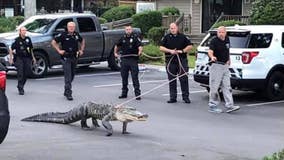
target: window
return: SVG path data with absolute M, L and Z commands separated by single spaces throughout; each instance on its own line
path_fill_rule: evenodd
M 55 29 L 56 30 L 61 29 L 65 29 L 63 30 L 67 31 L 67 23 L 73 21 L 73 19 L 71 18 L 67 18 L 69 19 L 64 19 L 60 22 L 58 23 Z
M 96 28 L 92 18 L 79 18 L 77 19 L 78 23 L 79 31 L 82 32 L 95 32 L 96 30 Z
M 282 46 L 284 49 L 284 31 L 282 34 Z
M 249 32 L 228 32 L 227 34 L 229 38 L 230 42 L 231 48 L 246 48 L 249 35 Z M 212 32 L 210 35 L 210 37 L 201 45 L 204 46 L 209 46 L 210 42 L 213 38 L 217 36 L 216 34 L 217 34 L 216 32 Z
M 264 34 L 252 34 L 250 38 L 249 45 L 248 43 L 248 48 L 268 48 L 270 46 L 272 39 L 273 35 L 270 33 L 266 33 Z

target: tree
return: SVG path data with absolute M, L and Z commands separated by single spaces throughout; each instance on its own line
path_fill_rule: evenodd
M 284 1 L 282 0 L 256 0 L 252 3 L 251 20 L 251 24 L 255 24 L 278 25 L 284 25 Z

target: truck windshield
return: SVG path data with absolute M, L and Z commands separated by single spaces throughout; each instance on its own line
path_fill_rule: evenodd
M 26 27 L 29 32 L 38 33 L 46 33 L 50 27 L 55 21 L 55 19 L 51 19 L 43 18 L 41 19 L 29 19 L 26 21 L 21 25 L 18 27 Z
M 249 37 L 249 32 L 227 32 L 227 36 L 228 35 L 230 40 L 231 48 L 247 48 L 248 41 Z M 210 42 L 213 38 L 217 36 L 216 33 L 217 32 L 212 32 L 208 38 L 204 41 L 205 42 L 200 45 L 203 46 L 209 46 Z

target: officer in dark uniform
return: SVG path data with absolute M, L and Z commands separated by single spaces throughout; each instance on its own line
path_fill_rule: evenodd
M 141 41 L 137 35 L 133 33 L 133 30 L 131 26 L 126 26 L 125 29 L 125 33 L 124 35 L 115 46 L 114 51 L 115 57 L 119 57 L 118 50 L 118 48 L 120 48 L 121 56 L 120 54 L 121 62 L 121 67 L 122 87 L 122 93 L 119 97 L 120 99 L 123 98 L 127 98 L 128 88 L 128 80 L 129 72 L 130 70 L 132 78 L 136 100 L 141 100 L 140 94 L 141 96 L 140 86 L 138 76 L 139 71 L 138 64 L 139 57 L 142 53 L 142 46 Z
M 188 76 L 183 74 L 188 71 L 188 67 L 187 52 L 191 51 L 192 45 L 191 41 L 185 36 L 185 35 L 178 32 L 178 27 L 175 23 L 171 23 L 170 26 L 170 33 L 164 36 L 161 42 L 160 50 L 165 53 L 168 78 L 170 82 L 169 86 L 170 96 L 170 100 L 166 101 L 169 103 L 173 103 L 177 102 L 176 97 L 177 99 L 177 84 L 176 80 L 172 80 L 177 77 L 178 74 L 183 76 L 179 78 L 181 86 L 182 93 L 182 97 L 185 103 L 190 103 L 189 94 L 188 80 Z
M 77 59 L 78 57 L 82 55 L 85 47 L 85 40 L 80 36 L 78 32 L 74 31 L 76 26 L 74 22 L 68 22 L 67 27 L 67 31 L 57 35 L 51 43 L 52 45 L 57 51 L 61 56 L 62 65 L 63 65 L 65 83 L 64 92 L 64 96 L 66 96 L 67 100 L 73 100 L 72 93 L 72 86 L 71 84 L 74 78 Z M 61 48 L 59 47 L 59 43 L 61 43 Z M 79 43 L 81 43 L 81 44 L 79 48 Z
M 32 42 L 30 37 L 26 36 L 26 31 L 28 30 L 24 27 L 21 27 L 19 31 L 19 35 L 12 44 L 10 50 L 10 54 L 9 63 L 12 64 L 14 63 L 17 69 L 17 75 L 18 83 L 17 87 L 19 92 L 19 95 L 24 95 L 24 86 L 26 82 L 27 78 L 31 73 L 32 61 L 32 59 L 35 64 L 35 60 L 36 61 L 32 50 L 33 48 Z

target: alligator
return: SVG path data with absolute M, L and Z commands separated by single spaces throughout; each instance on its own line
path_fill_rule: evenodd
M 126 131 L 128 123 L 134 121 L 146 121 L 148 117 L 148 114 L 143 114 L 132 107 L 127 106 L 123 106 L 117 107 L 113 105 L 107 104 L 99 104 L 92 102 L 86 102 L 88 103 L 83 103 L 74 108 L 67 112 L 52 112 L 44 113 L 36 115 L 22 119 L 22 121 L 39 122 L 44 122 L 64 124 L 68 124 L 76 122 L 81 120 L 81 128 L 86 129 L 91 128 L 87 124 L 87 119 L 91 118 L 94 127 L 100 127 L 97 120 L 101 120 L 104 127 L 107 131 L 106 136 L 111 136 L 113 133 L 112 124 L 111 126 L 110 121 L 119 121 L 123 123 L 122 130 L 122 134 L 128 134 L 128 132 Z

